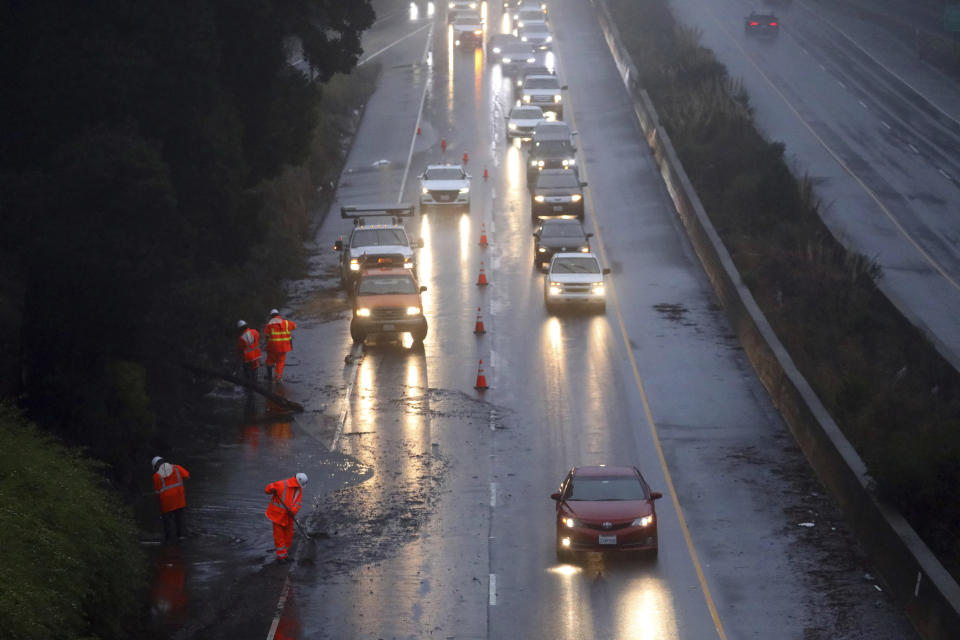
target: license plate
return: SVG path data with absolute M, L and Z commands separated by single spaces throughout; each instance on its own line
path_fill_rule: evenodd
M 440 195 L 438 199 L 440 201 L 449 201 L 451 200 L 451 196 L 447 195 Z
M 393 324 L 388 323 L 382 325 L 382 329 L 385 331 L 391 331 L 395 330 L 395 325 Z
M 553 207 L 553 211 L 556 212 L 562 212 L 564 209 L 563 205 L 554 205 Z
M 610 536 L 600 535 L 598 540 L 599 544 L 604 545 L 615 545 L 617 542 L 617 535 Z

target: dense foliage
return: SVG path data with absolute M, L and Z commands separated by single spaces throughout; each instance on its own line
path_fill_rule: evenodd
M 916 328 L 903 318 L 874 283 L 883 274 L 871 260 L 846 251 L 823 224 L 811 183 L 795 179 L 783 158 L 783 144 L 765 140 L 755 128 L 747 94 L 709 50 L 699 44 L 699 34 L 674 22 L 666 0 L 607 0 L 620 29 L 639 71 L 641 86 L 646 89 L 705 208 L 761 308 L 795 362 L 867 464 L 880 492 L 893 501 L 956 575 L 960 575 L 960 503 L 953 498 L 960 483 L 960 376 Z
M 325 122 L 320 108 L 322 83 L 354 67 L 360 54 L 360 35 L 374 20 L 369 1 L 291 0 L 88 0 L 0 0 L 0 170 L 0 323 L 0 395 L 18 395 L 34 420 L 108 461 L 115 477 L 128 486 L 152 452 L 144 449 L 157 425 L 156 390 L 188 382 L 178 363 L 206 359 L 229 343 L 227 328 L 240 316 L 258 320 L 281 299 L 277 281 L 293 267 L 303 227 L 291 232 L 276 206 L 278 181 L 290 183 L 290 165 L 303 165 L 310 157 L 314 129 Z M 305 73 L 288 63 L 302 57 Z
M 44 640 L 123 637 L 134 621 L 129 616 L 139 611 L 145 565 L 130 514 L 118 507 L 120 501 L 105 488 L 97 465 L 52 441 L 22 419 L 9 405 L 0 404 L 0 627 L 3 637 L 12 640 Z

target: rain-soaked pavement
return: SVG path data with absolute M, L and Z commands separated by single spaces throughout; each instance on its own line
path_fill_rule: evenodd
M 872 577 L 835 507 L 823 494 L 738 346 L 677 223 L 587 2 L 555 0 L 550 4 L 570 119 L 578 132 L 582 177 L 589 182 L 586 226 L 604 263 L 613 269 L 606 315 L 547 314 L 543 308 L 541 275 L 531 270 L 529 197 L 524 187 L 522 150 L 503 141 L 503 112 L 514 101 L 509 81 L 477 51 L 456 48 L 441 21 L 408 18 L 402 3 L 383 0 L 364 48 L 385 63 L 377 93 L 367 106 L 337 191 L 340 202 L 416 200 L 420 167 L 441 158 L 441 139 L 455 162 L 466 152 L 473 179 L 471 212 L 419 214 L 406 228 L 425 241 L 419 268 L 430 331 L 423 347 L 387 339 L 351 345 L 347 296 L 339 288 L 332 242 L 350 229 L 334 212 L 318 225 L 307 278 L 286 284 L 289 300 L 283 314 L 298 323 L 284 383 L 274 388 L 306 408 L 294 416 L 228 385 L 217 385 L 205 405 L 208 416 L 171 437 L 170 458 L 188 468 L 189 537 L 178 545 L 149 545 L 156 567 L 149 637 L 186 639 L 453 638 L 684 638 L 905 639 L 914 633 Z M 555 562 L 552 492 L 572 464 L 636 464 L 664 499 L 657 503 L 661 552 L 654 562 L 587 555 L 570 565 Z M 295 564 L 275 564 L 263 486 L 300 471 L 310 474 L 301 518 L 314 540 L 296 534 Z M 491 388 L 483 394 L 473 389 L 480 358 Z M 506 27 L 497 4 L 487 7 L 489 28 Z M 472 334 L 478 307 L 485 317 L 486 336 Z M 482 259 L 491 286 L 474 286 Z M 492 244 L 477 245 L 483 224 Z

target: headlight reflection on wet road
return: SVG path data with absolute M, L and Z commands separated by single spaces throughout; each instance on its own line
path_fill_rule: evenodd
M 615 613 L 615 622 L 617 629 L 616 637 L 640 640 L 666 640 L 679 637 L 676 625 L 676 616 L 668 590 L 661 579 L 650 576 L 634 580 L 626 587 L 627 593 L 618 599 L 618 607 Z

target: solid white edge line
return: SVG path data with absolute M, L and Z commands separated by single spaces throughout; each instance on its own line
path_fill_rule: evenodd
M 496 574 L 492 572 L 489 576 L 489 606 L 496 606 Z
M 490 482 L 490 507 L 495 508 L 496 506 L 496 498 L 497 482 Z
M 408 176 L 417 136 L 416 131 L 420 126 L 427 92 L 430 82 L 430 77 L 428 72 L 421 98 L 415 127 L 410 146 L 398 197 L 398 203 L 403 201 L 403 194 Z M 432 37 L 435 20 L 430 23 L 424 52 L 421 58 L 421 65 L 425 63 L 428 54 L 432 43 Z
M 357 63 L 358 67 L 364 64 L 394 46 L 407 39 L 428 28 L 432 28 L 433 23 L 432 20 L 430 24 L 422 26 L 375 52 Z

